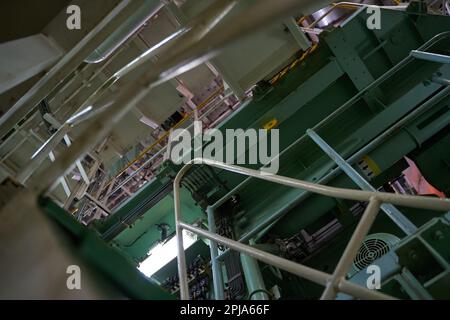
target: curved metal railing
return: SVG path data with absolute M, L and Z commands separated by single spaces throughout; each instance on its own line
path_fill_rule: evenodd
M 331 187 L 277 175 L 273 175 L 260 171 L 227 164 L 212 160 L 199 158 L 191 161 L 180 170 L 174 181 L 174 199 L 176 230 L 176 235 L 178 243 L 178 270 L 180 282 L 180 297 L 184 300 L 189 299 L 189 294 L 185 256 L 182 232 L 187 230 L 208 239 L 213 243 L 219 243 L 239 252 L 244 253 L 256 259 L 324 286 L 325 290 L 321 299 L 334 299 L 339 292 L 345 293 L 361 299 L 393 299 L 393 297 L 359 286 L 344 279 L 350 268 L 359 248 L 370 229 L 383 203 L 388 203 L 408 207 L 442 211 L 450 211 L 450 199 L 442 199 L 426 197 L 394 194 L 390 193 L 355 190 Z M 243 175 L 291 187 L 305 190 L 326 196 L 350 200 L 370 202 L 369 203 L 356 228 L 333 274 L 329 274 L 288 260 L 216 234 L 183 222 L 180 203 L 180 182 L 191 167 L 198 164 L 210 166 Z M 217 273 L 213 272 L 213 282 L 224 281 L 217 277 Z

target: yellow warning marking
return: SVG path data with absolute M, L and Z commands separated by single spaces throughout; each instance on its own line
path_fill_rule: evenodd
M 363 157 L 363 161 L 365 161 L 370 169 L 371 169 L 374 174 L 374 176 L 378 176 L 382 172 L 378 165 L 377 165 L 373 159 L 366 155 L 366 156 Z
M 274 128 L 278 125 L 278 121 L 277 119 L 273 119 L 267 123 L 263 125 L 263 128 L 268 131 Z

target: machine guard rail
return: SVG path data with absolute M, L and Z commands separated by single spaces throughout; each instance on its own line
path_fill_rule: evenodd
M 182 168 L 174 180 L 174 201 L 177 243 L 178 243 L 178 270 L 180 285 L 180 299 L 189 300 L 189 292 L 186 265 L 186 261 L 183 243 L 183 230 L 187 230 L 210 240 L 214 244 L 219 243 L 239 252 L 253 257 L 258 260 L 319 284 L 325 286 L 321 299 L 335 299 L 337 294 L 341 292 L 351 295 L 356 298 L 367 299 L 395 299 L 395 298 L 376 291 L 370 290 L 345 280 L 345 276 L 351 266 L 359 248 L 370 229 L 379 211 L 381 204 L 386 203 L 408 207 L 441 211 L 450 211 L 450 199 L 442 199 L 427 197 L 394 194 L 388 193 L 346 189 L 330 187 L 278 175 L 273 175 L 260 171 L 227 164 L 212 160 L 199 158 L 191 161 Z M 206 165 L 236 173 L 287 186 L 304 190 L 329 197 L 368 202 L 369 203 L 356 228 L 333 274 L 331 275 L 260 250 L 183 222 L 180 203 L 180 183 L 184 176 L 193 165 Z M 213 271 L 213 282 L 223 281 Z

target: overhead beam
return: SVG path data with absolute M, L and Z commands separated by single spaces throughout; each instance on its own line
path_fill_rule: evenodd
M 0 44 L 0 61 L 6 62 L 0 64 L 0 94 L 39 74 L 54 65 L 58 59 L 62 56 L 63 50 L 57 46 L 57 44 L 43 34 L 38 34 Z
M 10 109 L 0 119 L 0 139 L 4 137 L 13 127 L 35 109 L 35 108 L 49 93 L 53 89 L 63 81 L 69 75 L 103 42 L 139 8 L 142 4 L 143 0 L 123 0 L 82 40 L 70 51 L 40 80 Z

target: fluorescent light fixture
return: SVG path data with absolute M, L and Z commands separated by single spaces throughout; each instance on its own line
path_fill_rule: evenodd
M 167 242 L 163 244 L 159 244 L 155 247 L 149 252 L 149 257 L 141 263 L 138 269 L 145 275 L 150 278 L 152 276 L 171 261 L 177 256 L 177 241 L 175 236 Z M 185 250 L 194 244 L 197 240 L 197 236 L 187 232 L 183 229 L 183 241 Z
M 92 106 L 89 106 L 84 109 L 71 117 L 67 120 L 67 123 L 71 124 L 73 123 L 79 118 L 90 112 L 93 108 Z
M 31 159 L 34 159 L 45 147 L 50 141 L 51 138 L 45 142 L 31 157 Z

